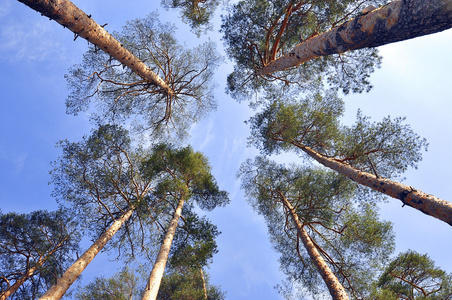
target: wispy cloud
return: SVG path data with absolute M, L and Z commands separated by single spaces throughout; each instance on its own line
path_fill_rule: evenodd
M 9 173 L 13 175 L 17 175 L 21 173 L 24 168 L 28 155 L 27 153 L 19 152 L 7 151 L 3 148 L 5 147 L 0 147 L 0 164 L 2 167 L 1 169 L 5 172 Z
M 212 117 L 210 117 L 206 120 L 204 120 L 199 123 L 195 124 L 192 128 L 190 134 L 192 136 L 191 141 L 191 143 L 195 146 L 197 150 L 201 151 L 205 151 L 208 146 L 209 146 L 211 142 L 215 137 L 213 133 L 214 123 L 214 121 Z
M 12 2 L 12 0 L 2 0 L 2 4 L 0 6 L 0 18 L 1 18 L 7 15 L 11 12 Z
M 23 60 L 25 59 L 31 61 L 42 61 L 49 58 L 55 59 L 56 58 L 65 59 L 66 55 L 63 47 L 56 42 L 54 28 L 50 22 L 19 22 L 15 20 L 5 21 L 7 20 L 3 20 L 0 32 L 0 53 L 2 57 L 7 57 L 10 61 Z M 3 13 L 8 13 L 7 8 L 0 11 L 0 15 Z

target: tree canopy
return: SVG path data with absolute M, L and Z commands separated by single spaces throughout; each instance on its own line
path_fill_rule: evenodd
M 151 154 L 146 152 L 142 149 L 136 149 L 132 147 L 128 131 L 116 125 L 103 125 L 93 131 L 91 135 L 83 137 L 82 141 L 78 142 L 61 141 L 60 146 L 63 150 L 63 155 L 55 162 L 52 177 L 55 188 L 53 194 L 62 206 L 76 215 L 87 228 L 90 235 L 97 238 L 118 218 L 130 209 L 134 210 L 132 217 L 127 220 L 125 226 L 115 236 L 116 243 L 122 248 L 127 245 L 130 250 L 129 254 L 133 256 L 136 248 L 145 251 L 145 242 L 148 229 L 144 228 L 143 214 L 157 214 L 152 208 L 158 205 L 158 199 L 151 196 L 151 191 L 157 186 L 153 178 L 145 178 L 140 172 L 140 167 Z M 146 215 L 146 220 L 153 220 L 150 216 Z
M 410 167 L 416 168 L 418 163 L 422 158 L 422 150 L 427 149 L 427 142 L 412 130 L 409 124 L 405 124 L 405 118 L 400 117 L 394 118 L 387 117 L 379 122 L 370 122 L 370 118 L 362 115 L 358 110 L 356 121 L 352 126 L 341 125 L 340 119 L 344 110 L 344 102 L 331 90 L 308 94 L 305 98 L 293 99 L 284 97 L 276 99 L 261 112 L 252 117 L 249 122 L 252 132 L 250 141 L 265 153 L 270 154 L 288 150 L 303 153 L 302 146 L 306 146 L 323 155 L 336 161 L 349 165 L 358 170 L 374 173 L 378 176 L 391 178 L 399 176 Z
M 236 99 L 247 99 L 255 93 L 276 89 L 280 91 L 291 85 L 300 91 L 315 88 L 327 81 L 334 89 L 341 89 L 344 93 L 368 91 L 371 87 L 369 76 L 380 63 L 380 58 L 376 49 L 362 49 L 357 51 L 323 57 L 304 64 L 298 68 L 272 74 L 256 76 L 256 72 L 272 61 L 288 52 L 298 43 L 331 28 L 353 16 L 359 14 L 364 7 L 364 2 L 352 0 L 348 1 L 304 1 L 282 0 L 271 1 L 255 0 L 251 1 L 240 1 L 229 6 L 227 15 L 223 16 L 222 32 L 227 54 L 235 62 L 234 71 L 228 77 L 227 91 Z M 366 4 L 381 4 L 385 1 L 366 1 Z
M 132 120 L 136 132 L 146 132 L 155 138 L 161 136 L 173 136 L 184 137 L 192 123 L 197 121 L 208 112 L 216 108 L 216 102 L 213 96 L 213 89 L 216 85 L 213 81 L 213 73 L 221 60 L 213 42 L 208 41 L 190 50 L 178 43 L 175 37 L 175 27 L 172 23 L 160 23 L 157 13 L 151 13 L 146 18 L 129 21 L 121 33 L 116 33 L 119 41 L 167 82 L 173 92 L 172 94 L 165 93 L 161 88 L 122 67 L 120 63 L 105 53 L 92 46 L 85 54 L 82 63 L 72 67 L 66 76 L 71 93 L 66 102 L 68 113 L 75 114 L 87 110 L 92 102 L 96 102 L 97 112 L 97 118 L 104 123 L 121 122 L 125 120 Z
M 212 22 L 213 15 L 220 4 L 223 0 L 162 0 L 162 5 L 167 8 L 173 8 L 180 9 L 181 18 L 183 22 L 189 24 L 193 32 L 199 37 L 201 33 L 205 33 L 210 30 L 212 30 Z
M 325 292 L 325 287 L 311 259 L 302 248 L 299 234 L 290 220 L 285 200 L 289 202 L 296 212 L 302 226 L 316 247 L 351 297 L 359 299 L 369 294 L 372 283 L 381 265 L 393 251 L 394 238 L 391 223 L 379 221 L 375 208 L 367 204 L 357 206 L 353 200 L 355 186 L 343 177 L 331 172 L 316 168 L 293 165 L 286 167 L 262 157 L 257 157 L 254 161 L 248 160 L 242 167 L 240 173 L 243 187 L 253 208 L 266 219 L 271 240 L 276 250 L 281 253 L 281 268 L 291 283 L 303 285 L 313 295 Z
M 9 213 L 0 215 L 0 299 L 34 299 L 43 294 L 56 280 L 64 271 L 68 265 L 73 259 L 78 248 L 78 242 L 80 235 L 75 229 L 76 222 L 63 210 L 50 212 L 41 210 L 26 214 Z
M 431 299 L 452 299 L 452 274 L 448 274 L 435 265 L 434 261 L 429 258 L 426 254 L 422 255 L 415 251 L 409 250 L 409 251 L 401 253 L 391 261 L 377 282 L 377 290 L 373 296 L 375 300 L 384 299 L 408 299 L 412 300 Z
M 298 57 L 298 45 L 313 45 L 323 33 L 332 31 L 339 42 L 363 32 L 359 30 L 389 22 L 398 23 L 396 16 L 408 21 L 407 34 L 387 38 L 397 40 L 451 27 L 451 0 L 422 1 L 418 0 L 396 1 L 388 5 L 386 0 L 356 1 L 238 0 L 231 3 L 222 18 L 222 30 L 225 51 L 234 64 L 234 70 L 227 78 L 227 92 L 237 100 L 248 100 L 251 106 L 260 110 L 247 122 L 251 130 L 249 145 L 256 146 L 264 156 L 246 160 L 240 168 L 239 177 L 250 205 L 265 219 L 272 244 L 280 254 L 280 266 L 287 279 L 278 291 L 285 297 L 323 297 L 329 292 L 334 299 L 452 299 L 452 276 L 438 268 L 428 256 L 409 251 L 388 262 L 395 245 L 391 222 L 380 221 L 374 193 L 360 193 L 359 184 L 392 197 L 452 225 L 452 204 L 394 181 L 410 168 L 417 168 L 428 145 L 401 117 L 386 117 L 376 123 L 358 109 L 355 124 L 342 124 L 345 105 L 339 94 L 360 93 L 371 90 L 370 76 L 382 61 L 376 49 L 359 47 L 353 52 L 340 51 L 328 38 L 322 48 L 310 47 L 314 56 L 299 67 L 271 68 L 285 57 Z M 225 293 L 210 283 L 206 269 L 218 251 L 218 227 L 198 213 L 229 204 L 228 193 L 220 189 L 205 155 L 184 144 L 193 124 L 217 107 L 214 97 L 215 70 L 223 60 L 211 39 L 191 49 L 177 41 L 175 24 L 160 22 L 157 13 L 127 22 L 122 31 L 110 35 L 88 15 L 66 0 L 52 2 L 19 0 L 71 30 L 91 43 L 80 64 L 74 65 L 65 76 L 71 93 L 65 103 L 68 114 L 90 113 L 96 127 L 79 142 L 60 141 L 63 155 L 53 164 L 52 181 L 60 210 L 54 213 L 40 211 L 25 215 L 14 214 L 0 215 L 0 300 L 11 294 L 14 299 L 37 298 L 61 275 L 78 248 L 76 241 L 83 233 L 97 239 L 84 255 L 93 247 L 98 249 L 91 259 L 109 242 L 106 250 L 115 250 L 126 263 L 145 260 L 145 269 L 153 268 L 143 295 L 144 275 L 131 268 L 125 268 L 108 279 L 99 277 L 78 292 L 78 299 L 131 299 L 145 295 L 152 285 L 154 299 L 225 299 Z M 182 19 L 198 37 L 212 28 L 211 21 L 221 0 L 160 0 L 163 7 L 179 10 Z M 291 152 L 302 155 L 301 164 L 280 165 L 268 157 Z M 429 8 L 425 25 L 416 28 L 417 12 L 425 11 Z M 145 76 L 134 68 L 138 63 L 152 76 Z M 93 41 L 96 36 L 112 43 L 104 44 Z M 342 36 L 339 31 L 352 30 L 352 34 Z

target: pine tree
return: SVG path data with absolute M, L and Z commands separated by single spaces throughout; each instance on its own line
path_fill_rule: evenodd
M 173 94 L 171 87 L 149 68 L 144 63 L 128 50 L 117 40 L 106 31 L 102 26 L 98 24 L 88 15 L 81 10 L 71 2 L 67 0 L 46 1 L 44 0 L 19 0 L 19 1 L 47 17 L 54 20 L 66 28 L 74 32 L 76 39 L 79 35 L 84 38 L 89 42 L 96 46 L 96 49 L 100 49 L 122 63 L 123 65 L 128 67 L 134 72 L 147 81 L 160 87 L 166 94 L 171 95 Z
M 275 90 L 281 92 L 292 86 L 299 90 L 311 90 L 327 81 L 333 88 L 342 89 L 344 93 L 368 91 L 371 87 L 369 80 L 369 76 L 380 63 L 380 58 L 376 49 L 362 49 L 358 51 L 328 56 L 302 65 L 299 69 L 290 69 L 273 74 L 265 74 L 259 75 L 259 70 L 268 65 L 279 57 L 284 55 L 302 40 L 307 40 L 321 32 L 326 31 L 355 15 L 364 7 L 364 2 L 355 0 L 335 1 L 251 0 L 253 1 L 239 1 L 229 6 L 227 15 L 223 16 L 222 33 L 223 31 L 227 55 L 235 62 L 234 71 L 228 77 L 228 92 L 235 98 L 239 100 L 250 100 L 252 95 Z M 368 2 L 378 6 L 386 1 L 377 0 Z
M 392 226 L 387 222 L 379 222 L 376 210 L 369 205 L 355 205 L 353 198 L 355 191 L 354 185 L 343 177 L 334 173 L 315 168 L 292 165 L 288 168 L 258 156 L 254 161 L 248 160 L 241 168 L 240 175 L 243 187 L 253 208 L 265 217 L 273 245 L 281 254 L 281 268 L 286 274 L 289 282 L 301 284 L 314 295 L 321 293 L 327 288 L 333 299 L 364 298 L 369 294 L 370 286 L 378 270 L 378 266 L 388 258 L 393 248 Z
M 90 136 L 85 136 L 81 142 L 72 143 L 67 141 L 59 143 L 63 150 L 63 154 L 55 164 L 55 168 L 52 172 L 53 182 L 55 186 L 53 194 L 64 208 L 76 216 L 90 234 L 96 240 L 71 267 L 69 267 L 55 285 L 41 299 L 59 299 L 106 244 L 115 236 L 116 240 L 112 241 L 114 246 L 128 249 L 127 254 L 134 258 L 136 249 L 146 250 L 146 236 L 143 236 L 144 231 L 142 227 L 147 225 L 151 229 L 152 223 L 147 222 L 156 211 L 154 207 L 158 206 L 158 201 L 149 194 L 155 186 L 153 177 L 148 172 L 145 178 L 140 171 L 143 163 L 152 154 L 140 149 L 133 149 L 127 131 L 118 126 L 106 125 L 98 127 Z
M 450 0 L 398 0 L 377 9 L 372 6 L 372 10 L 364 10 L 361 14 L 350 20 L 332 28 L 328 31 L 301 42 L 290 51 L 265 65 L 257 74 L 262 75 L 285 70 L 322 56 L 341 53 L 352 50 L 374 47 L 435 33 L 448 29 L 452 27 L 452 9 Z
M 73 258 L 78 248 L 79 233 L 75 229 L 76 224 L 72 218 L 62 210 L 52 212 L 38 211 L 27 214 L 8 213 L 0 216 L 0 299 L 4 300 L 9 297 L 13 299 L 35 299 L 54 283 Z
M 420 299 L 443 300 L 452 299 L 452 274 L 448 274 L 436 266 L 432 260 L 426 255 L 422 255 L 414 251 L 410 250 L 400 254 L 390 262 L 383 273 L 380 277 L 377 283 L 377 289 L 373 295 L 372 299 L 376 300 L 403 299 L 422 300 Z
M 81 64 L 74 65 L 66 76 L 71 93 L 66 101 L 67 113 L 74 114 L 88 110 L 91 103 L 95 102 L 97 110 L 96 114 L 102 123 L 120 123 L 126 120 L 132 121 L 133 128 L 140 133 L 146 132 L 155 142 L 155 138 L 160 137 L 176 136 L 180 138 L 185 137 L 190 126 L 216 107 L 216 103 L 213 96 L 213 73 L 221 60 L 215 49 L 215 43 L 208 41 L 190 50 L 178 43 L 175 37 L 175 24 L 159 22 L 158 13 L 151 13 L 146 18 L 129 21 L 120 33 L 116 34 L 123 45 L 131 51 L 150 68 L 165 79 L 173 92 L 169 95 L 161 92 L 159 88 L 127 69 L 122 68 L 120 63 L 109 55 L 92 47 L 86 53 Z
M 218 206 L 226 205 L 229 201 L 226 192 L 220 191 L 215 180 L 210 172 L 210 167 L 206 158 L 200 152 L 195 152 L 189 147 L 178 149 L 173 149 L 167 145 L 161 144 L 154 147 L 154 154 L 148 161 L 149 166 L 145 169 L 161 173 L 161 178 L 155 192 L 156 197 L 165 201 L 173 213 L 171 218 L 168 221 L 164 238 L 144 292 L 142 299 L 156 299 L 165 268 L 169 255 L 172 243 L 185 202 L 195 202 L 201 209 L 211 210 Z
M 452 204 L 448 202 L 391 179 L 397 178 L 410 167 L 416 167 L 418 162 L 422 159 L 421 150 L 427 147 L 426 141 L 413 132 L 409 125 L 404 124 L 404 118 L 392 119 L 388 117 L 377 123 L 371 123 L 368 118 L 363 116 L 359 113 L 355 124 L 351 127 L 341 126 L 338 120 L 343 111 L 343 103 L 334 93 L 318 91 L 301 100 L 289 100 L 280 98 L 250 120 L 252 131 L 251 141 L 264 152 L 269 154 L 283 150 L 289 150 L 306 154 L 311 158 L 360 184 L 368 187 L 374 190 L 402 201 L 403 205 L 410 206 L 452 225 Z

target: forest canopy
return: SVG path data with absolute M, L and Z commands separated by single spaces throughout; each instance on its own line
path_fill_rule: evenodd
M 338 1 L 257 0 L 245 1 L 195 0 L 121 3 L 114 1 L 102 7 L 96 2 L 74 4 L 67 0 L 51 1 L 18 0 L 39 14 L 11 0 L 0 11 L 0 53 L 10 61 L 1 59 L 3 88 L 5 92 L 4 139 L 8 146 L 0 146 L 0 162 L 8 160 L 15 169 L 1 167 L 4 198 L 0 223 L 0 299 L 59 299 L 66 296 L 81 299 L 276 299 L 451 299 L 450 268 L 443 249 L 448 249 L 447 231 L 452 224 L 452 206 L 445 181 L 449 162 L 440 155 L 450 144 L 444 137 L 449 118 L 444 107 L 449 77 L 444 75 L 443 68 L 449 70 L 445 47 L 423 38 L 407 41 L 417 36 L 433 35 L 452 26 L 450 0 Z M 51 197 L 43 194 L 49 168 Z M 14 28 L 11 24 L 19 16 L 22 22 Z M 58 140 L 56 151 L 47 150 Z M 32 157 L 47 157 L 32 163 Z M 399 41 L 397 45 L 374 47 Z M 15 110 L 11 98 L 21 107 Z M 25 35 L 28 43 L 18 43 Z

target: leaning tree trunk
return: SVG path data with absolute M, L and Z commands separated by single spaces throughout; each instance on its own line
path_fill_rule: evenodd
M 294 67 L 315 58 L 362 48 L 375 47 L 420 36 L 436 33 L 452 27 L 452 0 L 397 0 L 380 8 L 356 17 L 324 33 L 311 38 L 298 45 L 291 51 L 268 64 L 258 71 L 256 75 L 264 75 Z
M 184 197 L 181 197 L 172 219 L 166 233 L 154 265 L 149 278 L 147 285 L 144 292 L 142 296 L 142 300 L 155 300 L 157 296 L 164 271 L 168 258 L 171 246 L 177 227 L 182 211 L 184 203 Z
M 172 95 L 173 92 L 166 82 L 150 69 L 140 60 L 128 50 L 124 48 L 122 44 L 107 32 L 103 27 L 98 24 L 71 2 L 67 0 L 17 0 L 28 6 L 71 30 L 76 36 L 80 36 L 93 44 L 129 68 L 144 79 L 152 82 L 163 89 L 168 95 Z
M 330 293 L 334 300 L 348 300 L 349 298 L 344 288 L 330 268 L 327 264 L 322 256 L 319 252 L 301 223 L 295 210 L 291 203 L 287 199 L 282 193 L 280 193 L 281 199 L 284 205 L 289 211 L 291 217 L 297 229 L 297 231 L 311 259 L 324 281 L 327 286 Z
M 40 257 L 34 266 L 28 269 L 24 275 L 20 278 L 11 286 L 1 294 L 0 295 L 0 300 L 4 300 L 6 299 L 12 294 L 18 290 L 20 286 L 38 270 L 43 264 L 45 262 L 56 252 L 57 252 L 64 242 L 65 242 L 66 238 L 64 240 L 55 247 L 48 254 L 43 257 Z
M 130 209 L 118 219 L 114 221 L 112 225 L 95 241 L 93 245 L 84 252 L 83 255 L 78 258 L 73 265 L 68 268 L 62 276 L 57 281 L 39 300 L 53 300 L 60 299 L 78 277 L 88 265 L 126 221 L 130 218 L 134 210 Z
M 419 210 L 426 214 L 436 218 L 445 222 L 452 226 L 452 203 L 428 194 L 401 183 L 384 178 L 378 177 L 372 174 L 358 170 L 348 165 L 327 157 L 310 148 L 296 143 L 291 143 L 301 149 L 310 156 L 323 165 L 334 170 L 358 183 L 402 201 L 403 205 L 407 205 Z

